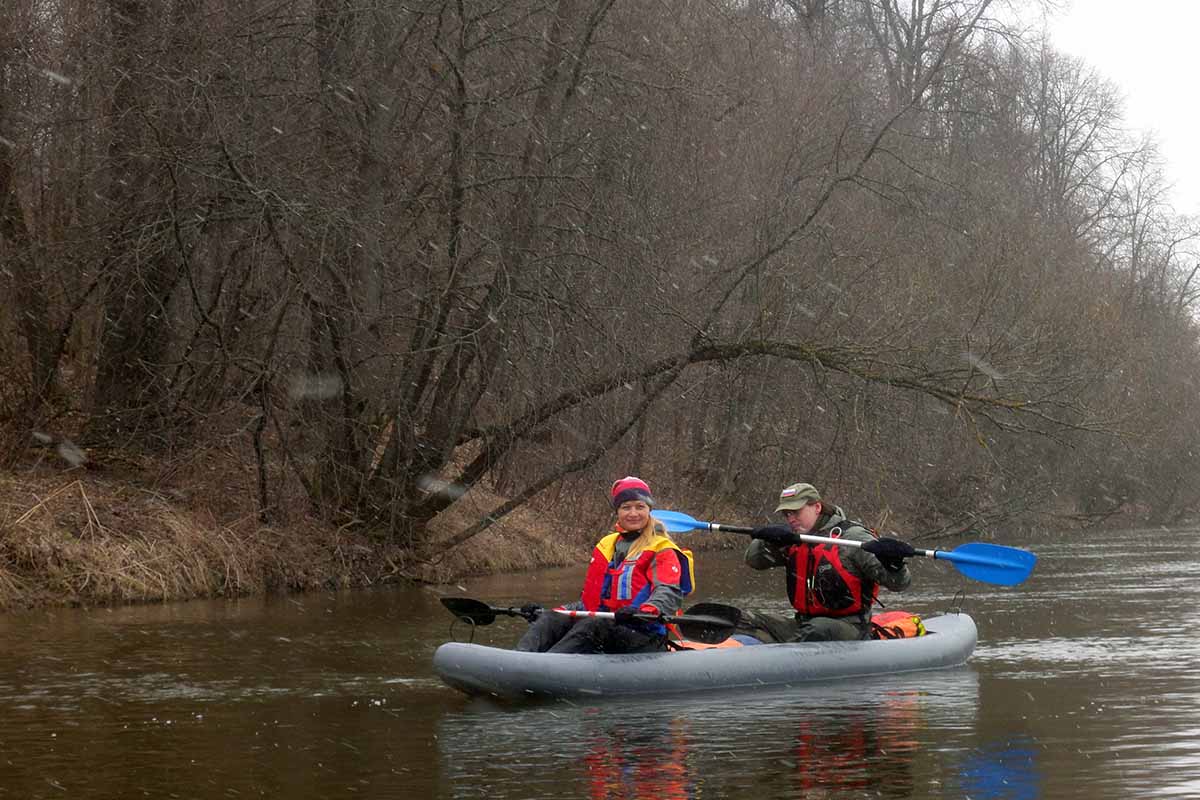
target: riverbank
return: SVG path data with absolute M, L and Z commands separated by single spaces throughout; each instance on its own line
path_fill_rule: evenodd
M 39 607 L 158 602 L 254 594 L 369 587 L 391 582 L 448 583 L 465 576 L 578 563 L 581 543 L 562 533 L 541 516 L 518 510 L 472 541 L 430 560 L 419 560 L 392 541 L 349 525 L 337 525 L 302 512 L 302 499 L 291 504 L 287 520 L 266 525 L 258 517 L 253 467 L 231 452 L 209 451 L 166 463 L 126 456 L 89 460 L 67 468 L 42 458 L 0 474 L 0 611 Z M 438 537 L 466 527 L 469 514 L 495 507 L 501 500 L 479 492 L 463 509 L 435 520 L 431 528 Z

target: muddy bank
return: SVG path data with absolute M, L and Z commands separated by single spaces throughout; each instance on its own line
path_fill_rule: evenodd
M 595 534 L 583 528 L 574 533 L 537 514 L 517 512 L 465 545 L 422 560 L 386 538 L 348 525 L 336 525 L 293 510 L 282 525 L 263 524 L 257 515 L 245 466 L 234 459 L 209 459 L 158 469 L 143 464 L 62 470 L 41 465 L 0 473 L 0 610 L 10 611 L 43 606 L 158 602 L 250 594 L 371 587 L 391 582 L 446 583 L 466 576 L 581 563 Z M 438 518 L 432 527 L 436 536 L 448 535 L 467 523 L 463 518 Z M 493 508 L 499 499 L 479 496 L 474 506 Z

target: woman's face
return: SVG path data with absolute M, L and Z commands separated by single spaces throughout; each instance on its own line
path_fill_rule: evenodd
M 623 503 L 617 509 L 617 521 L 620 528 L 625 531 L 635 531 L 642 530 L 649 521 L 651 507 L 642 500 L 631 500 Z

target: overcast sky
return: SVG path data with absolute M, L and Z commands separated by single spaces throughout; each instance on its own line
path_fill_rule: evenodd
M 1193 0 L 1141 0 L 1135 3 L 1112 0 L 1075 0 L 1062 12 L 1048 20 L 1048 31 L 1056 49 L 1080 57 L 1117 85 L 1125 94 L 1127 124 L 1135 130 L 1154 132 L 1166 162 L 1165 171 L 1169 181 L 1175 184 L 1174 201 L 1177 212 L 1200 216 L 1200 143 L 1195 124 L 1200 113 L 1200 79 L 1196 65 L 1200 51 L 1200 3 Z

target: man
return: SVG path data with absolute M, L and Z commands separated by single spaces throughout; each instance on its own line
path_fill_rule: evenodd
M 754 636 L 766 635 L 778 642 L 859 640 L 871 638 L 870 612 L 880 585 L 892 591 L 904 591 L 912 581 L 904 559 L 917 554 L 906 542 L 888 538 L 877 538 L 860 523 L 849 521 L 840 507 L 824 503 L 817 489 L 809 483 L 795 483 L 782 490 L 776 511 L 783 514 L 788 526 L 774 525 L 756 528 L 752 533 L 753 540 L 745 553 L 745 562 L 757 571 L 785 566 L 788 596 L 795 611 L 794 618 L 745 611 L 744 628 Z M 797 537 L 802 534 L 863 542 L 861 547 L 805 543 Z

